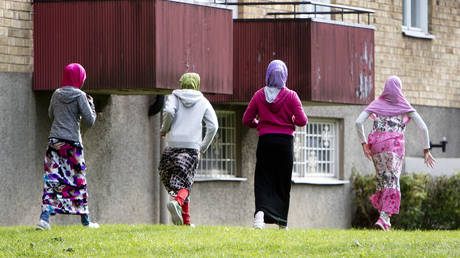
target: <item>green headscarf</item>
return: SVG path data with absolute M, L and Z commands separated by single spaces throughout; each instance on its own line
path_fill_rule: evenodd
M 200 78 L 199 74 L 195 73 L 186 73 L 182 75 L 179 81 L 180 87 L 180 89 L 191 89 L 199 91 L 200 89 Z

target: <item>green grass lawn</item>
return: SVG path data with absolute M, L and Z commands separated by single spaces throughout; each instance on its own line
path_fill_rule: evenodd
M 34 256 L 123 256 L 127 257 L 146 256 L 172 257 L 209 256 L 213 257 L 218 256 L 234 257 L 247 256 L 270 256 L 274 257 L 285 256 L 347 256 L 436 257 L 460 257 L 460 231 L 401 231 L 397 230 L 389 232 L 370 230 L 311 230 L 293 229 L 286 231 L 275 229 L 255 230 L 248 227 L 213 226 L 199 226 L 192 228 L 183 226 L 161 225 L 101 225 L 101 229 L 90 229 L 77 225 L 70 226 L 53 226 L 51 231 L 36 231 L 33 226 L 0 227 L 0 256 L 10 257 L 23 256 L 29 257 Z

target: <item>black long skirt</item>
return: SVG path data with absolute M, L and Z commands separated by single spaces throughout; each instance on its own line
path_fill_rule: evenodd
M 266 134 L 259 137 L 256 155 L 257 160 L 256 164 L 254 189 L 255 191 L 255 200 L 256 212 L 260 211 L 264 211 L 264 219 L 265 223 L 277 224 L 286 227 L 289 208 L 291 183 L 293 164 L 293 136 L 284 134 Z

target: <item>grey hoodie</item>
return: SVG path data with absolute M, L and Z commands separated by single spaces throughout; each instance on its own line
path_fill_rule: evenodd
M 65 86 L 58 89 L 53 93 L 48 111 L 49 116 L 53 121 L 49 138 L 56 138 L 83 143 L 82 142 L 80 131 L 80 120 L 83 119 L 83 122 L 89 126 L 93 125 L 96 119 L 96 114 L 94 104 L 90 104 L 87 98 L 86 93 L 72 86 Z
M 169 132 L 167 138 L 168 146 L 178 148 L 190 148 L 205 152 L 209 146 L 218 130 L 218 124 L 217 117 L 214 110 L 208 100 L 204 97 L 202 93 L 198 91 L 189 89 L 182 89 L 178 90 L 174 90 L 172 94 L 168 96 L 164 110 L 163 117 L 163 124 L 160 132 Z M 206 126 L 206 134 L 202 140 L 202 121 Z

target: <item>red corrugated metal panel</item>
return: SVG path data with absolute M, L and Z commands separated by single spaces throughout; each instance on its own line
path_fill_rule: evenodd
M 287 87 L 294 89 L 305 98 L 308 94 L 309 82 L 309 57 L 308 53 L 310 36 L 307 22 L 298 20 L 235 20 L 233 40 L 234 52 L 233 66 L 234 70 L 233 79 L 233 96 L 211 95 L 207 96 L 214 101 L 219 101 L 244 102 L 249 101 L 255 91 L 261 88 L 265 85 L 265 74 L 268 64 L 274 59 L 282 59 L 287 65 L 289 74 L 288 76 Z
M 115 93 L 151 91 L 155 89 L 169 89 L 177 87 L 177 82 L 181 74 L 187 71 L 183 59 L 189 58 L 189 71 L 200 72 L 203 90 L 215 93 L 232 93 L 232 22 L 231 11 L 222 9 L 156 0 L 100 0 L 98 1 L 75 1 L 35 2 L 34 7 L 34 90 L 51 90 L 59 87 L 63 69 L 69 62 L 79 62 L 86 68 L 88 77 L 85 86 L 86 90 Z M 189 55 L 182 58 L 181 52 Z M 164 55 L 171 52 L 177 55 Z M 214 40 L 213 33 L 218 36 Z
M 34 89 L 41 90 L 47 90 L 59 87 L 63 69 L 68 63 L 79 62 L 84 66 L 87 72 L 87 80 L 84 88 L 90 90 L 109 89 L 113 90 L 130 89 L 146 89 L 155 88 L 155 22 L 154 17 L 155 1 L 62 1 L 60 2 L 40 2 L 34 4 Z
M 315 101 L 340 103 L 369 104 L 374 98 L 374 33 L 372 29 L 317 22 L 311 22 L 311 70 L 312 80 L 311 84 L 312 91 L 311 100 Z
M 213 101 L 220 102 L 248 102 L 256 91 L 264 86 L 265 73 L 268 63 L 274 59 L 280 59 L 286 62 L 289 71 L 287 87 L 295 90 L 303 101 L 366 104 L 373 100 L 374 96 L 373 30 L 372 29 L 312 21 L 313 20 L 239 20 L 234 22 L 234 96 L 211 95 L 207 96 Z
M 215 8 L 168 1 L 158 1 L 156 13 L 157 37 L 156 44 L 157 50 L 157 82 L 159 88 L 177 88 L 177 82 L 180 75 L 185 72 L 196 72 L 200 74 L 202 90 L 208 92 L 216 92 L 232 94 L 233 54 L 233 23 L 231 11 Z

